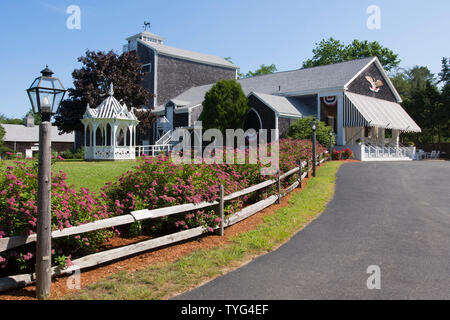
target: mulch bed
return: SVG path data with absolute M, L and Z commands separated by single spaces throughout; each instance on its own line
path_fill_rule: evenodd
M 210 249 L 230 243 L 230 237 L 245 232 L 255 229 L 261 223 L 264 216 L 268 216 L 274 214 L 279 208 L 288 206 L 288 202 L 292 195 L 303 189 L 297 188 L 281 199 L 281 204 L 274 204 L 260 212 L 244 220 L 225 229 L 225 235 L 221 237 L 215 234 L 207 234 L 198 238 L 189 240 L 146 252 L 127 258 L 88 269 L 81 270 L 81 287 L 97 282 L 101 279 L 122 271 L 132 272 L 144 269 L 151 264 L 166 262 L 174 262 L 180 258 L 200 249 Z M 35 300 L 35 285 L 30 285 L 23 288 L 10 291 L 4 293 L 0 293 L 0 300 Z M 68 294 L 75 292 L 67 287 L 67 276 L 63 276 L 52 279 L 51 295 L 50 299 L 59 299 Z M 117 237 L 111 239 L 107 245 L 109 249 L 127 245 L 152 238 L 144 235 L 130 239 Z M 341 160 L 341 162 L 360 162 L 356 160 Z M 305 186 L 309 179 L 307 178 L 302 181 Z

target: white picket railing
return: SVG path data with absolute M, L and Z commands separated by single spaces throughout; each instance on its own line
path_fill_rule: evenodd
M 156 156 L 161 153 L 169 153 L 172 149 L 172 145 L 170 144 L 162 144 L 160 145 L 150 145 L 136 146 L 136 155 L 139 156 L 152 156 L 152 157 Z
M 155 142 L 155 145 L 161 145 L 168 144 L 170 142 L 172 134 L 171 130 L 169 130 Z
M 400 146 L 396 147 L 392 146 L 380 146 L 372 144 L 366 144 L 361 147 L 363 147 L 363 157 L 367 159 L 393 159 L 395 158 L 400 159 L 404 158 L 405 159 L 414 159 L 415 147 L 406 147 Z

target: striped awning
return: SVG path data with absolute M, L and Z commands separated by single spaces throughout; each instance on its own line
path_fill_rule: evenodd
M 402 107 L 401 105 L 397 103 L 353 93 L 349 92 L 345 92 L 344 99 L 344 127 L 363 127 L 361 126 L 394 129 L 409 132 L 421 132 L 420 128 Z

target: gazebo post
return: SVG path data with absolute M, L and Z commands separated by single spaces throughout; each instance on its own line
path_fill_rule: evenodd
M 89 132 L 90 146 L 91 152 L 92 154 L 93 146 L 93 140 L 92 135 L 93 135 L 92 131 L 92 127 L 93 127 L 91 123 L 89 125 Z
M 114 161 L 115 159 L 115 151 L 117 144 L 117 123 L 114 121 L 112 133 L 113 137 L 112 142 L 112 157 Z
M 85 122 L 84 124 L 84 134 L 83 138 L 84 137 L 83 141 L 85 153 L 84 154 L 84 159 L 86 159 L 86 151 L 87 153 L 86 146 L 87 148 L 86 144 L 86 140 L 87 138 L 86 136 L 87 132 L 87 128 Z
M 96 136 L 98 125 L 94 125 L 93 128 L 93 133 L 92 137 L 93 143 L 93 157 L 95 161 L 96 158 Z
M 110 132 L 109 137 L 110 137 L 109 144 L 111 152 L 113 151 L 113 125 L 110 120 L 108 123 L 110 128 Z
M 103 120 L 101 124 L 100 123 L 101 135 L 101 145 L 104 150 L 105 142 L 105 138 L 104 125 Z
M 129 140 L 130 138 L 129 145 L 129 149 L 130 155 L 136 152 L 134 151 L 133 150 L 133 132 L 132 125 L 130 124 L 128 125 L 129 131 Z

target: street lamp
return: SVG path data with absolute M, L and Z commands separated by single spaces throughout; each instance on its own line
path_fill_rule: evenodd
M 58 78 L 52 77 L 53 73 L 47 66 L 41 72 L 42 76 L 36 78 L 30 87 L 27 91 L 34 113 L 39 114 L 42 119 L 39 129 L 39 156 L 38 179 L 38 211 L 37 228 L 36 251 L 36 292 L 37 298 L 42 299 L 50 296 L 51 276 L 51 125 L 50 121 L 51 117 L 59 107 L 66 91 Z
M 317 121 L 314 117 L 313 119 L 310 123 L 312 131 L 312 161 L 313 165 L 312 176 L 315 177 L 316 175 L 316 135 L 317 125 Z
M 332 158 L 332 154 L 333 144 L 332 139 L 334 135 L 333 129 L 330 129 L 329 134 L 330 139 L 329 144 L 329 159 L 331 162 Z

